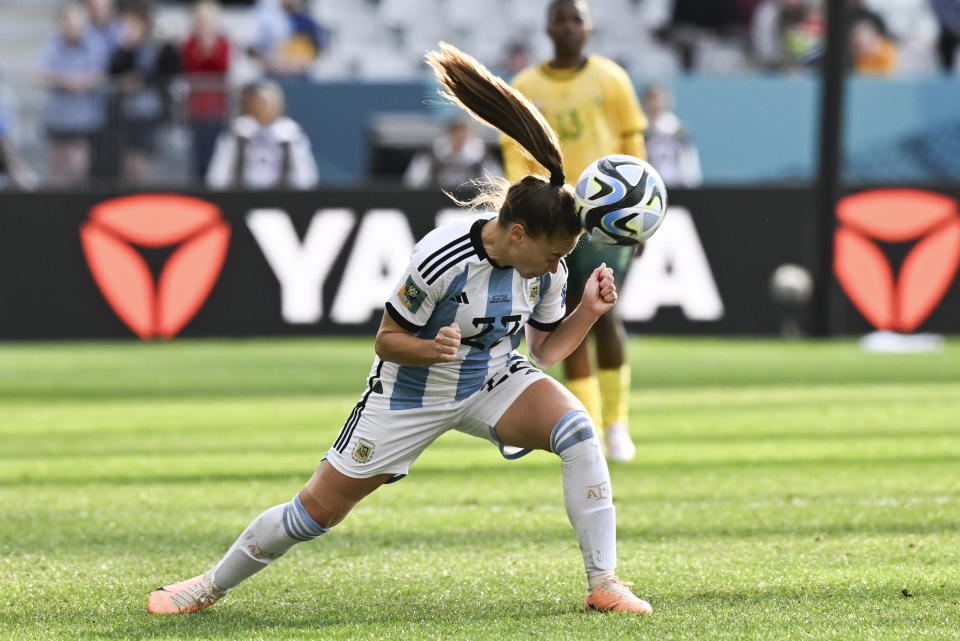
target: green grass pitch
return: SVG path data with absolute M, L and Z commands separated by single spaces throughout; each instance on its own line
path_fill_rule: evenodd
M 698 639 L 958 639 L 960 626 L 960 341 L 950 340 L 942 353 L 921 355 L 864 355 L 853 341 L 794 342 L 635 337 L 629 349 L 634 375 L 630 415 L 640 454 L 636 463 L 611 466 L 619 529 L 619 574 L 656 608 L 654 617 L 583 612 L 582 561 L 563 509 L 558 462 L 545 452 L 507 463 L 490 444 L 454 433 L 443 436 L 415 465 L 409 478 L 375 492 L 342 524 L 313 543 L 301 545 L 205 613 L 153 618 L 144 611 L 149 590 L 208 569 L 259 511 L 292 498 L 333 440 L 362 390 L 372 357 L 372 340 L 276 340 L 10 344 L 0 345 L 0 639 Z

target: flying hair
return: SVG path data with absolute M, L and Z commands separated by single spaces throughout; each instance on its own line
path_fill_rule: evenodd
M 426 55 L 426 61 L 443 87 L 441 95 L 462 107 L 477 119 L 490 125 L 512 138 L 526 150 L 532 157 L 550 172 L 551 183 L 558 187 L 563 185 L 563 159 L 557 135 L 540 112 L 530 101 L 500 78 L 494 75 L 473 57 L 442 41 L 438 51 L 429 51 Z
M 431 67 L 442 86 L 441 95 L 464 109 L 477 119 L 494 127 L 515 140 L 525 151 L 550 172 L 549 181 L 542 176 L 529 175 L 512 184 L 501 178 L 484 183 L 473 181 L 479 193 L 470 201 L 461 201 L 449 194 L 459 205 L 479 209 L 492 209 L 498 212 L 498 224 L 506 228 L 515 223 L 521 224 L 532 237 L 577 237 L 582 231 L 576 209 L 573 189 L 565 183 L 562 155 L 557 135 L 533 104 L 471 56 L 446 43 L 440 43 L 439 50 L 426 53 L 426 62 Z

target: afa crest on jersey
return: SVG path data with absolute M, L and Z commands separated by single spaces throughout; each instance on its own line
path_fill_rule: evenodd
M 426 297 L 427 293 L 414 283 L 411 277 L 408 276 L 405 283 L 398 292 L 397 295 L 402 305 L 408 309 L 411 313 L 416 313 L 419 309 Z
M 529 301 L 532 303 L 536 302 L 540 295 L 541 283 L 538 279 L 531 284 L 528 292 L 529 296 Z

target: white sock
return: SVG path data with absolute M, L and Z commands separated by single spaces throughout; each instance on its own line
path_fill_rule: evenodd
M 212 580 L 215 587 L 225 592 L 265 567 L 288 551 L 295 543 L 311 540 L 328 531 L 313 520 L 303 506 L 298 495 L 288 503 L 271 507 L 256 518 L 244 531 L 212 571 Z
M 551 449 L 561 457 L 565 506 L 570 521 L 576 533 L 581 549 L 588 578 L 613 572 L 616 566 L 616 533 L 615 516 L 608 468 L 595 434 L 590 416 L 585 410 L 568 411 L 556 424 L 551 434 Z

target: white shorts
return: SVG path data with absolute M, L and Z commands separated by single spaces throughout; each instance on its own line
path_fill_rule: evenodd
M 407 409 L 390 409 L 390 398 L 371 389 L 364 394 L 325 457 L 341 473 L 352 478 L 366 478 L 382 474 L 394 474 L 393 482 L 407 475 L 410 466 L 431 443 L 442 434 L 451 429 L 492 441 L 506 458 L 519 458 L 530 451 L 506 446 L 496 437 L 494 426 L 523 391 L 533 383 L 549 377 L 522 357 L 514 360 L 489 376 L 483 386 L 471 396 L 459 401 L 443 398 L 432 400 L 426 396 L 422 407 Z

